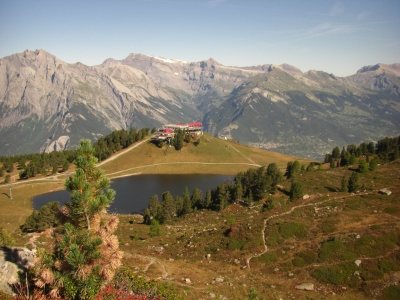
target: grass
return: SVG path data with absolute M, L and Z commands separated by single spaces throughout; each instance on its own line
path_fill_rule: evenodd
M 141 215 L 119 215 L 120 223 L 117 231 L 120 247 L 125 253 L 123 264 L 137 275 L 171 283 L 189 299 L 207 298 L 211 292 L 220 298 L 246 299 L 251 286 L 257 290 L 259 299 L 288 298 L 305 299 L 304 292 L 293 289 L 297 283 L 312 282 L 319 288 L 311 297 L 318 299 L 334 299 L 333 292 L 337 293 L 338 286 L 347 288 L 339 290 L 349 300 L 374 298 L 391 299 L 398 291 L 395 286 L 386 286 L 387 282 L 400 267 L 400 226 L 398 210 L 400 206 L 399 195 L 400 162 L 380 166 L 377 171 L 361 175 L 366 187 L 367 193 L 354 195 L 335 191 L 339 187 L 342 176 L 348 176 L 353 171 L 346 168 L 328 169 L 325 164 L 320 171 L 299 174 L 296 180 L 301 181 L 311 198 L 288 203 L 284 191 L 289 189 L 291 180 L 285 180 L 280 191 L 274 196 L 275 209 L 261 213 L 262 204 L 256 203 L 253 208 L 231 205 L 221 212 L 197 211 L 167 224 L 161 225 L 162 235 L 151 237 L 149 226 L 141 224 Z M 195 173 L 236 174 L 237 170 L 247 170 L 248 165 L 209 165 L 187 164 L 194 161 L 214 162 L 211 157 L 215 151 L 220 154 L 222 162 L 249 163 L 249 158 L 257 164 L 268 165 L 274 157 L 271 153 L 237 144 L 230 141 L 223 141 L 205 135 L 199 146 L 190 145 L 180 152 L 170 149 L 166 157 L 177 164 L 149 166 L 153 163 L 161 163 L 165 158 L 162 150 L 151 144 L 144 144 L 102 167 L 109 174 L 119 171 L 123 166 L 136 169 L 129 170 L 125 174 L 137 172 L 150 173 Z M 0 224 L 15 236 L 17 245 L 24 245 L 30 237 L 20 235 L 18 228 L 32 209 L 30 200 L 33 196 L 49 191 L 63 188 L 63 180 L 56 181 L 41 182 L 34 181 L 13 185 L 13 200 L 8 198 L 8 186 L 0 185 Z M 250 270 L 246 265 L 246 259 L 264 252 L 262 236 L 264 220 L 272 216 L 277 216 L 268 220 L 265 235 L 268 251 L 250 261 Z M 278 165 L 284 168 L 288 160 L 294 158 L 277 155 Z M 392 195 L 382 195 L 375 192 L 384 187 L 390 188 Z M 300 204 L 308 205 L 285 215 L 279 215 Z M 216 146 L 204 152 L 204 156 L 197 153 L 203 145 Z M 363 261 L 359 268 L 353 263 L 356 259 Z M 43 235 L 38 241 L 49 242 L 49 238 Z M 221 284 L 214 280 L 220 276 L 224 280 Z M 183 278 L 190 278 L 191 284 L 184 283 Z M 222 151 L 229 153 L 224 161 Z M 354 275 L 356 271 L 361 275 Z

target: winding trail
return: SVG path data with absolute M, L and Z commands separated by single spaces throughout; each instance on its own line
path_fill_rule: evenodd
M 255 254 L 246 258 L 246 265 L 249 270 L 250 268 L 250 263 L 251 259 L 259 257 L 266 253 L 268 251 L 268 247 L 266 243 L 265 230 L 266 230 L 268 221 L 274 218 L 279 217 L 290 214 L 296 209 L 299 208 L 311 206 L 317 206 L 333 200 L 344 199 L 355 196 L 360 195 L 365 195 L 370 194 L 375 192 L 377 191 L 370 191 L 372 192 L 364 193 L 359 193 L 346 196 L 341 196 L 332 198 L 316 203 L 311 203 L 298 205 L 293 207 L 289 210 L 288 211 L 270 216 L 263 221 L 264 225 L 262 230 L 261 232 L 264 249 L 261 253 Z M 319 198 L 323 196 L 318 197 Z

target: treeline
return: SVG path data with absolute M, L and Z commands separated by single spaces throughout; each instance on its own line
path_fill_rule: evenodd
M 331 168 L 343 166 L 342 167 L 356 164 L 357 160 L 360 163 L 360 172 L 366 171 L 369 168 L 375 169 L 378 163 L 387 163 L 399 158 L 400 136 L 391 138 L 387 137 L 381 140 L 376 143 L 372 142 L 368 143 L 363 142 L 358 146 L 352 144 L 342 148 L 336 147 L 332 150 L 332 153 L 326 153 L 324 161 L 326 163 L 330 163 Z M 358 160 L 361 157 L 365 157 L 365 160 Z M 370 156 L 374 156 L 371 160 Z
M 31 154 L 21 155 L 12 156 L 4 158 L 0 158 L 3 163 L 2 169 L 9 173 L 14 172 L 14 164 L 17 163 L 17 169 L 20 170 L 19 175 L 19 179 L 27 179 L 35 176 L 41 174 L 44 176 L 67 170 L 75 158 L 75 151 L 65 150 L 61 151 L 46 153 L 35 153 Z
M 144 224 L 151 224 L 152 220 L 156 220 L 160 224 L 170 221 L 175 217 L 180 217 L 199 209 L 208 209 L 218 211 L 222 210 L 231 203 L 240 203 L 244 205 L 251 205 L 254 201 L 258 201 L 264 198 L 268 194 L 277 192 L 277 185 L 283 181 L 283 174 L 275 163 L 271 163 L 267 168 L 263 167 L 256 169 L 250 169 L 245 172 L 238 172 L 233 182 L 227 181 L 212 189 L 206 191 L 204 198 L 201 190 L 195 188 L 191 194 L 186 186 L 182 196 L 177 196 L 173 197 L 169 191 L 162 193 L 161 204 L 157 195 L 152 196 L 149 201 L 148 207 L 144 210 Z
M 63 151 L 55 151 L 48 153 L 37 153 L 9 156 L 1 156 L 0 161 L 2 165 L 0 168 L 0 177 L 5 177 L 5 181 L 6 183 L 10 181 L 10 175 L 5 173 L 10 173 L 14 171 L 15 165 L 19 171 L 19 179 L 27 179 L 35 176 L 39 174 L 45 176 L 59 172 L 68 170 L 69 166 L 75 160 L 76 156 L 75 150 L 65 150 Z M 114 153 L 129 146 L 137 141 L 141 140 L 149 134 L 149 128 L 144 128 L 137 131 L 133 128 L 128 131 L 124 129 L 117 130 L 102 138 L 93 143 L 93 147 L 95 150 L 95 155 L 99 161 L 103 160 L 109 157 Z
M 93 145 L 95 151 L 95 155 L 98 159 L 100 161 L 104 160 L 111 156 L 114 153 L 128 147 L 134 143 L 141 140 L 149 134 L 149 128 L 144 128 L 137 131 L 133 128 L 128 131 L 124 129 L 114 131 L 108 135 L 97 140 Z

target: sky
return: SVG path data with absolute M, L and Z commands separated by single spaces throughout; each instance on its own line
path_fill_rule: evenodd
M 108 58 L 123 59 L 131 53 L 141 53 L 147 55 L 196 62 L 212 58 L 224 65 L 241 67 L 268 64 L 291 64 L 304 72 L 315 69 L 341 76 L 352 75 L 365 65 L 400 63 L 400 0 L 348 0 L 344 1 L 316 0 L 257 1 L 221 0 L 78 0 L 54 0 L 50 1 L 34 0 L 0 0 L 0 58 L 28 50 L 44 49 L 67 63 L 80 62 L 90 66 L 100 64 Z

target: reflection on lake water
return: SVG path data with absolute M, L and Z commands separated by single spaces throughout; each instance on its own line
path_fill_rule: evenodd
M 191 194 L 196 187 L 203 191 L 203 199 L 205 194 L 206 190 L 210 190 L 227 180 L 233 180 L 233 176 L 219 175 L 189 174 L 174 174 L 170 175 L 164 174 L 156 174 L 152 175 L 139 175 L 120 178 L 113 180 L 110 187 L 116 191 L 116 196 L 114 201 L 107 212 L 126 214 L 142 213 L 147 206 L 150 197 L 157 194 L 160 200 L 163 192 L 169 191 L 173 197 L 179 195 L 181 197 L 186 186 Z M 33 198 L 33 206 L 36 211 L 49 202 L 54 201 L 58 201 L 61 205 L 70 200 L 69 194 L 66 190 L 40 195 Z

